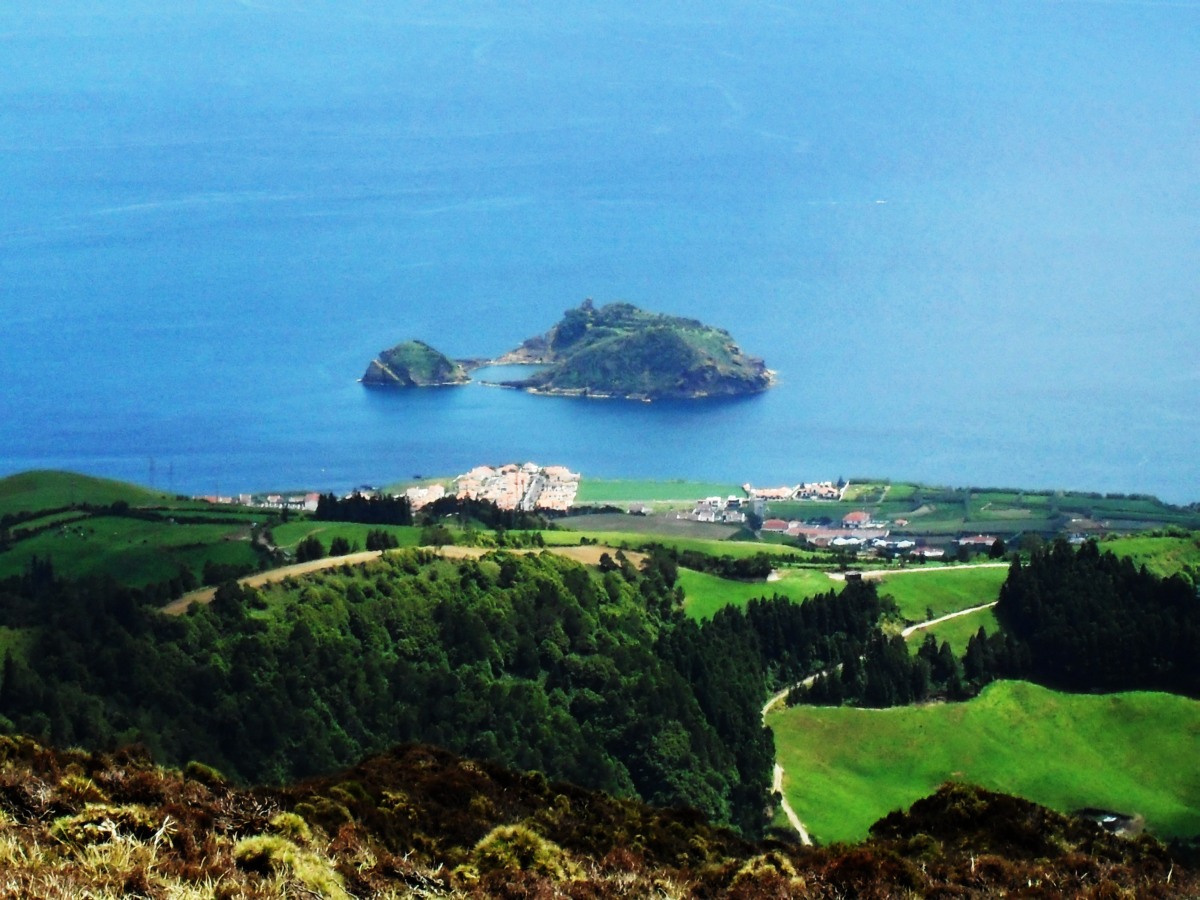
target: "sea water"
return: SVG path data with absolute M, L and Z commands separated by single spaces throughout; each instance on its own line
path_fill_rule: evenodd
M 372 484 L 508 461 L 559 463 L 593 476 L 792 481 L 868 475 L 943 483 L 1147 492 L 1182 503 L 1200 498 L 1200 305 L 1200 9 L 1195 2 L 903 2 L 510 4 L 285 0 L 187 3 L 9 0 L 0 10 L 0 474 L 50 466 L 134 480 L 186 493 Z M 586 297 L 699 318 L 722 328 L 779 373 L 774 390 L 735 400 L 651 404 L 535 396 L 481 385 L 405 392 L 370 390 L 356 382 L 372 357 L 391 344 L 417 337 L 454 356 L 492 357 L 545 330 Z

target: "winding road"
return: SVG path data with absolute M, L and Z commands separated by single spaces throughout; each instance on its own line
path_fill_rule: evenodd
M 783 789 L 784 768 L 776 762 L 774 768 L 772 792 L 780 794 L 782 810 L 804 846 L 812 846 L 813 842 L 809 832 L 788 801 Z M 967 615 L 995 607 L 996 601 L 957 611 L 906 627 L 901 632 L 901 636 L 906 638 L 915 632 L 961 616 Z M 1007 566 L 1007 563 L 989 563 L 975 566 L 946 566 L 935 568 L 919 568 L 895 570 L 876 570 L 862 573 L 863 577 L 878 578 L 888 575 L 927 573 L 967 568 L 996 567 Z M 829 669 L 811 675 L 794 685 L 778 692 L 768 699 L 762 708 L 761 714 L 765 723 L 767 715 L 774 706 L 785 701 L 790 691 L 798 687 L 808 687 L 819 677 L 835 670 Z M 828 573 L 834 580 L 844 580 L 844 573 Z

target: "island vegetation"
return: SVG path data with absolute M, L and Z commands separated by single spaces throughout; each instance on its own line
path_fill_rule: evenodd
M 454 385 L 467 383 L 470 379 L 465 367 L 422 341 L 412 340 L 397 345 L 380 353 L 379 357 L 371 361 L 361 380 L 365 385 L 399 387 L 424 387 Z
M 772 384 L 772 375 L 761 360 L 746 355 L 727 332 L 692 319 L 647 312 L 627 303 L 611 303 L 597 309 L 589 299 L 576 309 L 568 310 L 547 335 L 529 341 L 500 360 L 513 363 L 535 363 L 546 366 L 528 378 L 509 384 L 542 393 L 654 400 L 747 395 L 764 391 Z
M 365 384 L 410 387 L 466 383 L 469 370 L 485 365 L 538 365 L 538 370 L 523 379 L 497 382 L 502 385 L 538 393 L 645 400 L 740 396 L 762 392 L 773 384 L 773 376 L 761 359 L 746 355 L 726 331 L 686 318 L 644 311 L 628 303 L 613 303 L 597 308 L 590 299 L 568 312 L 546 335 L 534 337 L 495 360 L 451 360 L 422 342 L 412 341 L 396 346 L 371 362 L 362 380 Z

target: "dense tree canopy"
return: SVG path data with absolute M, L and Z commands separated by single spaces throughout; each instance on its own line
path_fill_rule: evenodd
M 798 606 L 783 598 L 764 599 L 697 625 L 682 614 L 674 559 L 652 553 L 639 570 L 622 554 L 598 571 L 557 555 L 494 553 L 480 559 L 448 561 L 427 550 L 396 553 L 369 565 L 330 570 L 256 591 L 231 583 L 221 586 L 212 604 L 177 619 L 160 614 L 146 595 L 108 582 L 61 582 L 42 568 L 10 586 L 4 619 L 41 623 L 32 653 L 7 657 L 0 686 L 0 712 L 13 727 L 62 743 L 101 747 L 138 740 L 173 762 L 200 759 L 244 780 L 272 782 L 324 772 L 399 741 L 421 741 L 661 804 L 685 804 L 752 834 L 760 828 L 774 753 L 773 740 L 758 714 L 769 689 L 830 664 L 847 642 L 864 641 L 880 611 L 873 587 L 860 586 Z

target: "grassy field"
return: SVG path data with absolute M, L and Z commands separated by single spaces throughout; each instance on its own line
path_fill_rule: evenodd
M 1188 536 L 1136 536 L 1104 541 L 1100 546 L 1102 551 L 1110 551 L 1119 556 L 1128 557 L 1139 566 L 1144 566 L 1153 573 L 1162 577 L 1188 572 L 1196 582 L 1196 573 L 1200 573 L 1200 534 L 1193 533 Z
M 842 587 L 822 572 L 810 569 L 782 569 L 778 581 L 766 582 L 749 582 L 732 581 L 708 574 L 680 568 L 678 582 L 685 592 L 684 609 L 688 616 L 697 620 L 709 618 L 718 610 L 729 605 L 742 606 L 752 599 L 771 596 L 777 594 L 798 601 Z
M 652 542 L 680 550 L 692 550 L 715 556 L 724 556 L 738 559 L 751 557 L 761 553 L 783 557 L 800 562 L 815 558 L 813 553 L 796 548 L 749 541 L 735 541 L 666 535 L 649 532 L 589 530 L 569 531 L 543 531 L 543 537 L 547 545 L 563 545 L 578 544 L 581 537 L 614 548 L 636 548 Z
M 879 595 L 892 595 L 906 621 L 915 622 L 995 601 L 1008 573 L 1007 567 L 929 569 L 913 566 L 906 571 L 884 577 L 879 585 Z
M 739 485 L 707 482 L 636 480 L 607 480 L 584 478 L 580 483 L 576 502 L 582 504 L 613 504 L 662 502 L 676 504 L 684 503 L 711 496 L 731 496 L 743 497 L 744 493 Z
M 684 518 L 677 518 L 674 514 L 645 516 L 620 513 L 603 513 L 605 514 L 570 516 L 555 521 L 559 528 L 566 530 L 584 530 L 592 532 L 621 532 L 652 536 L 663 535 L 704 538 L 712 540 L 726 540 L 739 532 L 739 526 L 711 523 L 703 523 Z
M 773 712 L 767 719 L 775 734 L 778 760 L 786 772 L 784 786 L 788 799 L 815 838 L 824 843 L 862 839 L 876 819 L 933 792 L 945 780 L 961 780 L 1021 796 L 1064 812 L 1089 806 L 1144 816 L 1148 830 L 1162 838 L 1200 833 L 1200 772 L 1195 763 L 1200 734 L 1200 702 L 1168 694 L 1138 693 L 1096 696 L 1060 694 L 1024 682 L 998 682 L 968 703 L 872 710 L 797 707 Z
M 121 482 L 65 472 L 43 470 L 22 473 L 0 479 L 0 516 L 49 509 L 53 509 L 86 503 L 98 506 L 107 506 L 122 500 L 133 506 L 158 505 L 172 498 L 164 493 Z
M 337 537 L 345 538 L 352 545 L 357 544 L 359 549 L 365 549 L 367 533 L 374 529 L 378 529 L 388 532 L 396 537 L 401 547 L 414 547 L 420 544 L 421 527 L 412 526 L 370 525 L 309 520 L 297 520 L 277 525 L 272 528 L 272 535 L 277 546 L 285 550 L 293 550 L 300 541 L 311 535 L 316 536 L 328 551 L 330 543 Z
M 108 575 L 133 585 L 143 585 L 167 580 L 177 575 L 180 567 L 187 567 L 198 574 L 205 561 L 257 566 L 259 559 L 250 545 L 250 524 L 195 523 L 175 524 L 112 516 L 95 516 L 21 541 L 0 555 L 0 579 L 25 570 L 33 556 L 51 559 L 57 574 L 73 578 L 95 575 Z
M 933 634 L 940 643 L 944 641 L 949 643 L 955 655 L 961 657 L 966 650 L 970 638 L 976 634 L 981 626 L 988 635 L 999 630 L 999 624 L 992 609 L 987 609 L 949 620 L 929 628 L 913 632 L 908 639 L 909 646 L 915 649 L 923 641 L 926 634 Z

